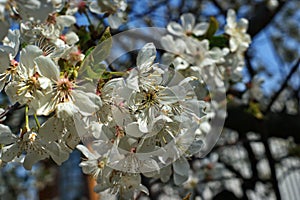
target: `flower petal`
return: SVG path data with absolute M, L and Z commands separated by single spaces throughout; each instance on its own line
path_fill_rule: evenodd
M 236 25 L 236 14 L 234 10 L 233 9 L 229 9 L 227 13 L 227 15 L 226 22 L 227 22 L 226 26 L 228 26 L 230 28 L 234 28 Z
M 185 159 L 187 158 L 181 157 L 173 163 L 173 168 L 175 173 L 182 176 L 187 176 L 188 178 L 188 171 L 190 170 L 188 170 L 190 167 L 188 161 Z
M 4 145 L 13 143 L 13 142 L 17 141 L 17 137 L 13 134 L 12 133 L 9 127 L 2 124 L 0 124 L 0 144 L 4 144 Z
M 37 69 L 38 73 L 50 79 L 51 80 L 58 80 L 60 74 L 58 66 L 48 57 L 43 56 L 39 56 L 33 61 L 35 61 L 37 65 Z
M 48 154 L 42 154 L 42 155 L 37 152 L 32 152 L 28 154 L 25 157 L 23 164 L 24 168 L 28 170 L 31 170 L 33 165 L 34 164 L 39 161 L 44 159 L 49 156 L 46 155 Z
M 195 18 L 193 14 L 189 13 L 184 13 L 186 14 L 181 15 L 180 19 L 181 19 L 182 26 L 184 30 L 189 32 L 192 31 L 193 28 L 195 24 Z
M 182 36 L 184 35 L 184 31 L 181 25 L 175 22 L 170 22 L 167 26 L 167 30 L 172 34 L 178 36 Z
M 196 36 L 200 36 L 205 34 L 208 29 L 209 25 L 208 23 L 204 22 L 200 23 L 199 23 L 194 27 L 193 32 Z
M 2 148 L 2 152 L 1 159 L 5 162 L 9 162 L 13 160 L 17 155 L 19 152 L 19 145 L 18 147 L 17 143 L 13 143 L 15 144 L 12 144 L 8 146 L 6 146 Z
M 62 148 L 61 145 L 55 142 L 52 142 L 46 146 L 46 150 L 49 155 L 50 155 L 54 162 L 58 165 L 60 165 L 69 158 L 69 153 Z
M 156 49 L 153 43 L 147 43 L 139 52 L 137 58 L 137 66 L 140 71 L 145 72 L 143 71 L 148 71 L 150 66 L 152 65 L 155 59 L 156 55 Z
M 134 137 L 141 137 L 145 134 L 139 130 L 139 126 L 137 122 L 133 122 L 129 124 L 125 127 L 126 135 L 128 135 Z
M 79 38 L 75 32 L 70 32 L 65 35 L 66 40 L 65 40 L 68 45 L 73 45 L 79 41 Z
M 9 68 L 10 64 L 9 54 L 0 47 L 0 73 L 4 73 L 6 70 L 7 69 Z
M 38 47 L 33 45 L 29 45 L 22 49 L 22 50 L 20 54 L 20 58 L 21 68 L 23 74 L 26 73 L 26 75 L 30 75 L 30 77 L 33 73 L 35 65 L 34 60 L 34 59 L 43 54 L 43 51 Z
M 73 96 L 75 100 L 75 104 L 79 109 L 81 113 L 82 114 L 86 116 L 94 113 L 99 110 L 102 104 L 100 97 L 95 94 L 91 93 L 86 93 L 80 90 L 77 90 L 73 92 Z
M 76 18 L 74 16 L 66 15 L 61 15 L 57 17 L 56 18 L 56 23 L 64 27 L 69 27 L 74 24 L 76 23 Z

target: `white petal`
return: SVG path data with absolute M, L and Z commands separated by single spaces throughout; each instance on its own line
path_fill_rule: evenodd
M 188 176 L 188 172 L 190 167 L 188 161 L 185 159 L 187 158 L 181 157 L 173 163 L 173 168 L 175 173 L 182 176 Z
M 174 65 L 176 70 L 183 70 L 188 68 L 190 64 L 185 60 L 184 59 L 180 57 L 176 57 L 173 62 Z
M 78 114 L 78 108 L 71 102 L 63 102 L 58 104 L 57 103 L 56 111 L 58 119 L 59 117 L 62 120 L 66 118 L 68 118 L 73 117 L 77 112 Z
M 2 41 L 7 34 L 10 26 L 8 22 L 6 21 L 4 21 L 0 20 L 0 25 L 1 29 L 0 34 L 0 41 Z
M 38 68 L 37 69 L 38 72 L 42 75 L 50 79 L 51 80 L 58 80 L 59 76 L 59 69 L 57 65 L 48 57 L 43 56 L 39 56 L 34 60 L 36 63 Z
M 164 49 L 165 50 L 170 52 L 174 52 L 174 45 L 175 43 L 173 37 L 170 35 L 165 35 L 167 36 L 163 36 L 161 40 L 161 43 Z
M 243 19 L 242 17 L 237 25 L 237 29 L 239 29 L 242 33 L 246 33 L 246 32 L 248 28 L 248 20 L 244 18 Z
M 42 91 L 43 93 L 50 92 L 52 89 L 52 84 L 51 80 L 45 77 L 39 77 L 38 79 L 40 86 L 41 87 L 43 91 Z
M 72 150 L 76 148 L 75 147 L 79 144 L 80 140 L 79 136 L 78 135 L 77 125 L 74 124 L 74 122 L 71 126 L 69 125 L 68 124 L 69 128 L 69 129 L 65 134 L 63 138 L 63 141 L 64 139 L 66 146 L 67 144 L 68 149 Z
M 13 49 L 11 50 L 13 51 L 9 52 L 10 53 L 12 58 L 15 58 L 17 54 L 18 52 L 19 54 L 20 40 L 20 30 L 9 30 L 7 37 L 8 40 L 6 44 L 3 40 L 3 42 L 6 46 L 7 45 Z
M 12 144 L 8 146 L 6 146 L 2 148 L 2 152 L 1 159 L 5 162 L 9 162 L 13 160 L 17 155 L 19 152 L 19 145 L 18 147 L 17 143 L 13 143 L 15 144 Z
M 94 113 L 99 110 L 102 104 L 100 97 L 95 94 L 91 93 L 86 93 L 80 90 L 74 90 L 73 95 L 73 96 L 75 100 L 75 105 L 79 108 L 80 112 L 84 115 L 90 115 Z
M 190 13 L 186 13 L 186 14 L 181 15 L 180 19 L 181 19 L 182 26 L 185 31 L 190 31 L 188 32 L 192 31 L 193 28 L 195 24 L 195 19 L 194 15 Z
M 172 34 L 178 36 L 182 36 L 184 35 L 184 31 L 181 25 L 175 22 L 170 22 L 167 26 L 167 30 Z
M 4 144 L 4 145 L 13 143 L 14 142 L 18 139 L 17 138 L 14 134 L 13 135 L 9 127 L 2 124 L 0 124 L 0 144 Z
M 101 10 L 101 9 L 96 1 L 94 1 L 90 3 L 89 8 L 90 11 L 95 13 L 97 14 L 101 14 L 104 12 L 102 11 Z
M 72 32 L 70 32 L 65 35 L 66 40 L 65 40 L 68 45 L 73 45 L 79 41 L 79 38 L 76 33 Z
M 186 181 L 188 180 L 188 176 L 182 176 L 178 174 L 174 173 L 173 177 L 174 175 L 174 181 L 175 185 L 181 185 Z
M 204 122 L 200 124 L 200 129 L 205 133 L 209 133 L 211 129 L 211 127 L 210 123 L 206 122 Z
M 209 25 L 208 23 L 204 22 L 200 23 L 199 23 L 194 27 L 193 32 L 196 36 L 200 36 L 205 34 L 208 29 Z
M 17 92 L 19 88 L 17 82 L 12 82 L 8 84 L 5 88 L 5 92 L 9 99 L 12 104 L 16 104 L 14 103 L 18 102 L 19 98 L 19 95 L 18 97 Z
M 137 66 L 140 71 L 148 71 L 149 68 L 153 63 L 155 59 L 156 55 L 156 49 L 153 43 L 147 43 L 139 52 L 137 58 Z
M 27 72 L 32 71 L 34 70 L 35 62 L 34 64 L 34 59 L 43 54 L 42 50 L 38 47 L 33 45 L 28 45 L 23 49 L 22 50 L 20 54 L 20 62 L 25 68 Z
M 199 140 L 194 141 L 189 147 L 188 150 L 187 150 L 190 155 L 195 155 L 197 153 L 203 148 L 204 144 L 203 140 L 197 139 Z
M 132 120 L 132 119 L 127 109 L 121 108 L 123 107 L 112 106 L 111 108 L 113 117 L 115 121 L 116 124 L 120 126 L 125 126 L 133 121 Z
M 48 156 L 46 154 L 42 155 L 40 155 L 40 154 L 36 152 L 32 152 L 32 153 L 27 154 L 25 157 L 23 164 L 24 168 L 28 170 L 31 170 L 33 165 L 34 164 L 39 161 L 44 159 Z
M 46 122 L 42 124 L 41 128 L 39 130 L 39 135 L 43 140 L 48 141 L 55 141 L 62 137 L 61 136 L 64 130 L 64 126 L 61 120 L 60 120 L 56 117 L 50 117 Z
M 69 27 L 74 24 L 76 23 L 76 18 L 73 16 L 65 15 L 61 15 L 57 17 L 56 18 L 56 23 L 62 26 L 63 27 Z
M 141 132 L 148 133 L 150 130 L 153 124 L 152 123 L 152 119 L 155 119 L 150 116 L 147 116 L 143 118 L 138 118 L 139 129 Z
M 148 188 L 141 184 L 140 184 L 138 188 L 138 190 L 143 192 L 147 195 L 149 195 L 149 191 Z
M 62 148 L 61 147 L 58 143 L 54 142 L 51 143 L 46 146 L 46 150 L 49 155 L 50 155 L 54 162 L 58 165 L 60 165 L 69 158 L 69 153 Z
M 51 93 L 49 93 L 47 94 L 41 98 L 39 102 L 40 102 L 40 107 L 37 109 L 36 114 L 39 115 L 43 115 L 47 116 L 48 115 L 55 110 L 55 105 L 56 107 L 55 101 L 53 101 L 53 94 Z
M 230 49 L 233 53 L 234 52 L 238 49 L 239 45 L 239 40 L 238 42 L 237 38 L 233 37 L 231 37 L 229 41 Z
M 19 0 L 17 1 L 18 13 L 24 21 L 29 20 L 33 18 L 37 21 L 39 21 L 43 22 L 47 19 L 48 15 L 54 11 L 54 9 L 52 4 L 53 3 L 46 0 L 30 0 L 32 1 L 24 0 Z
M 9 68 L 10 64 L 10 59 L 8 53 L 6 52 L 0 47 L 0 73 L 4 73 L 6 70 L 7 69 Z
M 162 182 L 167 183 L 165 182 L 169 181 L 170 177 L 172 174 L 171 165 L 168 165 L 170 166 L 165 167 L 160 170 L 160 178 Z
M 227 25 L 228 27 L 233 28 L 236 26 L 236 15 L 234 10 L 230 9 L 229 9 L 227 13 L 227 19 L 226 17 Z
M 127 87 L 131 89 L 139 92 L 140 91 L 139 86 L 139 81 L 138 72 L 135 68 L 131 70 L 129 75 L 126 79 L 126 83 Z
M 158 96 L 160 104 L 170 104 L 175 103 L 184 98 L 185 96 L 185 91 L 183 87 L 179 86 L 174 86 L 171 88 L 166 88 L 159 92 Z
M 139 130 L 139 126 L 137 122 L 133 122 L 129 124 L 125 127 L 126 136 L 127 135 L 134 137 L 141 137 L 145 134 Z
M 82 145 L 81 146 L 80 144 L 76 146 L 77 149 L 81 151 L 84 155 L 84 156 L 90 160 L 93 159 L 97 159 L 96 156 L 91 153 L 86 146 Z
M 91 133 L 94 138 L 99 139 L 100 139 L 101 135 L 101 132 L 103 124 L 101 123 L 99 123 L 94 121 L 92 122 L 91 122 L 88 128 L 89 132 L 90 133 Z
M 111 14 L 108 18 L 109 25 L 110 25 L 112 29 L 118 29 L 119 27 L 119 26 L 123 25 L 121 24 L 125 22 L 124 21 L 122 17 L 117 15 L 117 13 L 115 14 Z

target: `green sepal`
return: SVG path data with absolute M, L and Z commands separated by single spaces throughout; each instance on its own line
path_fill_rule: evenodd
M 219 28 L 219 24 L 216 18 L 214 17 L 210 17 L 209 26 L 209 27 L 206 33 L 205 34 L 205 38 L 209 38 L 208 39 L 212 38 Z

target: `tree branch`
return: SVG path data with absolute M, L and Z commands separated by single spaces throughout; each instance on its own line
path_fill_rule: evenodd
M 265 127 L 269 137 L 277 137 L 286 139 L 292 136 L 296 143 L 300 143 L 300 114 L 295 115 L 291 115 L 284 113 L 275 113 L 271 112 L 266 114 L 263 120 L 259 120 L 249 113 L 246 112 L 246 107 L 242 106 L 235 106 L 229 105 L 227 109 L 228 115 L 225 122 L 225 127 L 235 130 L 240 134 L 245 134 L 252 131 L 257 133 L 263 135 L 264 133 L 261 127 L 263 126 Z
M 297 70 L 300 63 L 300 57 L 297 62 L 295 64 L 291 69 L 291 70 L 285 79 L 280 88 L 273 96 L 271 99 L 271 100 L 266 108 L 266 111 L 265 109 L 264 113 L 268 113 L 270 111 L 273 104 L 279 96 L 281 92 L 285 89 L 287 85 L 289 80 L 290 80 L 292 76 Z
M 280 12 L 280 11 L 284 6 L 287 1 L 283 0 L 280 0 L 279 3 L 278 7 L 274 10 L 270 10 L 267 6 L 265 2 L 260 3 L 258 4 L 256 9 L 254 10 L 255 14 L 249 21 L 249 27 L 248 32 L 251 36 L 252 38 L 254 37 L 271 22 L 276 15 L 276 14 Z

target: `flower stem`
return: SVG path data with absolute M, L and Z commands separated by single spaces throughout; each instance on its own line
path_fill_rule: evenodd
M 34 118 L 37 126 L 39 130 L 40 126 L 41 127 L 38 119 L 36 114 L 34 114 Z
M 87 19 L 90 25 L 92 25 L 92 22 L 87 11 L 85 11 L 83 12 Z
M 29 125 L 29 117 L 28 113 L 29 107 L 28 105 L 25 105 L 25 127 L 26 131 L 25 132 L 29 131 L 30 130 Z
M 127 72 L 108 72 L 111 74 L 117 76 L 122 76 Z

